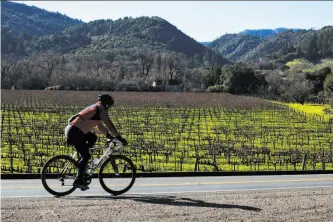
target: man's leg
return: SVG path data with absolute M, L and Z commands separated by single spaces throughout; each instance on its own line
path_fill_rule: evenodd
M 85 136 L 87 143 L 88 147 L 90 148 L 94 146 L 97 140 L 97 136 L 93 133 L 91 132 L 87 132 L 89 133 L 85 134 Z
M 68 139 L 70 142 L 70 144 L 74 146 L 79 154 L 80 154 L 81 158 L 78 164 L 79 169 L 78 172 L 76 180 L 75 180 L 73 185 L 77 187 L 81 188 L 81 190 L 85 190 L 89 188 L 86 186 L 83 177 L 87 164 L 90 158 L 90 155 L 86 141 L 85 134 L 75 126 L 67 126 L 66 129 L 65 135 Z
M 83 178 L 85 170 L 91 155 L 90 154 L 85 140 L 82 140 L 82 142 L 76 146 L 75 147 L 80 154 L 81 156 L 81 158 L 78 165 L 79 167 L 77 178 L 74 183 L 74 185 L 76 185 L 80 188 L 84 190 L 89 188 L 85 185 L 85 182 Z

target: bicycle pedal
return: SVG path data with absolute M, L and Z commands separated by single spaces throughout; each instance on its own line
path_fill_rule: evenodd
M 81 188 L 80 187 L 81 191 L 85 191 L 89 189 L 89 187 L 85 187 L 87 188 Z
M 80 185 L 82 184 L 78 185 L 75 184 L 74 187 L 81 189 L 81 191 L 84 191 L 89 189 L 90 188 L 86 185 Z

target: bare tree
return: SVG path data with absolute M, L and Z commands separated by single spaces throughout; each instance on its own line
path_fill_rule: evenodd
M 92 73 L 95 77 L 99 77 L 102 69 L 105 62 L 101 55 L 94 55 L 90 56 L 87 56 L 81 59 L 81 61 L 83 64 L 84 70 L 89 72 L 89 74 Z
M 121 62 L 115 61 L 113 62 L 108 64 L 106 71 L 105 69 L 106 73 L 106 78 L 110 80 L 115 80 L 116 77 L 119 76 L 120 70 L 122 65 Z
M 153 56 L 151 53 L 147 56 L 146 71 L 145 75 L 148 76 L 148 75 L 152 68 L 154 63 L 153 64 L 154 60 L 153 62 Z
M 183 73 L 181 84 L 181 90 L 184 91 L 186 86 L 186 82 L 187 83 L 189 79 L 191 74 L 191 70 L 188 68 L 188 64 L 186 63 L 184 68 Z
M 269 91 L 275 95 L 280 95 L 283 91 L 284 82 L 282 77 L 281 76 L 279 71 L 271 71 L 273 72 L 269 72 L 269 73 L 265 78 L 269 86 Z
M 290 73 L 288 77 L 287 76 L 286 95 L 290 97 L 291 97 L 297 102 L 303 105 L 308 97 L 309 97 L 311 91 L 311 87 L 309 83 L 306 79 L 303 73 Z
M 22 62 L 18 60 L 4 61 L 3 59 L 1 66 L 1 70 L 2 86 L 16 88 L 17 81 L 19 80 L 22 74 Z
M 187 67 L 186 68 L 184 71 L 183 80 L 181 86 L 183 91 L 189 91 L 192 89 L 201 90 L 203 82 L 204 82 L 204 77 L 209 71 L 205 69 L 201 68 L 193 68 L 191 69 Z M 205 88 L 204 86 L 203 89 Z
M 162 71 L 162 57 L 161 53 L 156 53 L 154 57 L 154 66 L 152 67 L 155 67 L 156 73 L 161 73 Z
M 173 52 L 168 52 L 170 53 L 164 53 L 163 57 L 163 61 L 167 71 L 170 80 L 173 80 L 175 75 L 179 69 L 184 58 L 181 54 Z
M 37 63 L 37 67 L 38 67 L 45 71 L 46 75 L 47 78 L 50 79 L 56 67 L 60 64 L 60 60 L 59 55 L 56 54 L 51 52 L 47 52 L 40 56 Z
M 142 49 L 137 52 L 137 57 L 140 63 L 141 73 L 142 76 L 148 76 L 148 75 L 152 68 L 153 67 L 154 59 L 152 51 L 146 48 Z
M 36 64 L 35 63 L 30 61 L 31 60 L 24 60 L 22 63 L 22 68 L 25 74 L 29 76 L 31 76 L 31 75 L 36 67 Z
M 7 60 L 2 60 L 1 63 L 1 76 L 2 80 L 3 80 L 10 75 L 10 69 L 13 64 L 13 63 Z

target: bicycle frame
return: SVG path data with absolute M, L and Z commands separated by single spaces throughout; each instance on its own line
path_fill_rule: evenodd
M 123 146 L 121 142 L 118 139 L 114 138 L 113 140 L 109 140 L 106 142 L 109 142 L 109 146 L 105 147 L 106 146 L 95 146 L 91 148 L 89 148 L 89 152 L 99 149 L 101 149 L 106 148 L 104 153 L 102 157 L 99 160 L 97 164 L 93 164 L 89 173 L 86 173 L 90 176 L 92 176 L 96 169 L 102 166 L 102 165 L 109 157 L 113 155 L 113 153 L 119 151 Z M 116 175 L 119 175 L 118 168 L 114 160 L 112 159 L 111 158 L 111 163 Z M 77 155 L 77 151 L 74 151 L 74 152 L 71 156 L 72 160 L 73 158 L 74 160 Z M 69 164 L 70 163 L 67 163 L 63 170 L 66 170 Z M 117 146 L 115 145 L 116 143 L 117 145 Z

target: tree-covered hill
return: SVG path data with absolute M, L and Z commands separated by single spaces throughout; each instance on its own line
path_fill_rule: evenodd
M 26 48 L 35 37 L 58 33 L 62 33 L 64 29 L 70 26 L 83 23 L 82 21 L 68 17 L 59 13 L 50 12 L 33 6 L 28 6 L 24 4 L 21 4 L 8 1 L 1 1 L 1 42 L 2 54 L 10 54 L 16 56 L 24 56 L 28 55 L 26 52 Z
M 254 35 L 234 34 L 228 34 L 224 35 L 210 43 L 209 46 L 221 53 L 221 55 L 233 61 L 257 61 L 264 58 L 271 59 L 276 59 L 289 53 L 296 53 L 296 47 L 309 31 L 296 31 L 288 30 L 265 38 Z
M 231 34 L 226 34 L 215 40 L 209 44 L 209 47 L 211 47 L 221 53 L 221 55 L 228 59 L 232 61 L 236 61 L 241 60 L 243 56 L 247 54 L 250 51 L 255 48 L 260 44 L 262 43 L 263 39 L 262 37 L 253 36 L 249 35 Z
M 317 62 L 325 58 L 332 58 L 333 54 L 333 26 L 327 26 L 317 30 L 303 30 L 299 29 L 291 30 L 286 30 L 283 28 L 274 30 L 277 33 L 267 37 L 262 37 L 258 36 L 260 32 L 265 32 L 265 30 L 257 30 L 258 33 L 251 35 L 251 30 L 245 31 L 240 33 L 248 33 L 246 34 L 226 34 L 208 44 L 212 49 L 219 52 L 224 57 L 233 61 L 249 61 L 272 60 L 279 61 L 283 63 L 290 61 L 296 58 L 304 58 L 312 62 Z
M 301 30 L 296 32 L 291 30 L 279 33 L 276 35 L 267 38 L 257 47 L 244 56 L 244 60 L 251 61 L 260 60 L 258 59 L 265 58 L 271 60 L 276 60 L 280 61 L 284 63 L 292 60 L 296 58 L 304 58 L 312 62 L 317 63 L 322 59 L 329 58 L 333 58 L 333 26 L 327 26 L 317 30 Z
M 331 58 L 333 55 L 333 26 L 328 26 L 318 30 L 287 30 L 268 37 L 259 37 L 255 35 L 229 34 L 224 35 L 210 43 L 209 46 L 214 50 L 219 52 L 224 57 L 233 61 L 259 61 L 263 59 L 268 60 L 277 60 L 284 63 L 297 58 L 305 58 L 312 62 L 317 62 L 322 59 L 327 58 Z
M 289 53 L 294 53 L 296 47 L 299 43 L 306 35 L 306 33 L 314 31 L 297 31 L 287 30 L 289 31 L 282 32 L 264 39 L 261 43 L 246 54 L 242 58 L 242 60 L 250 61 L 254 61 L 259 60 L 263 58 L 272 59 L 277 59 L 280 57 Z
M 135 48 L 147 48 L 154 51 L 171 51 L 181 53 L 189 57 L 196 57 L 200 61 L 214 61 L 220 64 L 231 63 L 219 54 L 202 45 L 179 30 L 174 26 L 162 18 L 156 17 L 142 17 L 136 18 L 126 17 L 118 20 L 98 20 L 87 23 L 84 23 L 68 27 L 61 33 L 56 33 L 49 35 L 45 35 L 26 41 L 23 47 L 26 55 L 40 54 L 46 51 L 53 51 L 62 54 L 69 54 L 82 55 L 93 54 L 105 51 L 118 51 L 131 50 Z
M 98 20 L 89 23 L 71 27 L 65 30 L 65 34 L 70 35 L 81 33 L 91 37 L 94 40 L 91 45 L 84 50 L 80 51 L 95 51 L 112 49 L 117 48 L 149 47 L 155 49 L 167 49 L 173 51 L 181 52 L 189 56 L 192 56 L 196 53 L 205 51 L 205 47 L 183 33 L 174 26 L 163 19 L 158 17 L 141 17 L 137 18 L 125 17 L 126 18 L 115 20 Z
M 21 4 L 8 1 L 1 1 L 1 27 L 7 27 L 12 32 L 17 34 L 22 33 L 27 34 L 33 36 L 38 36 L 62 32 L 66 28 L 73 25 L 83 23 L 82 21 L 68 17 L 59 13 L 50 12 L 33 6 L 28 6 L 24 4 Z
M 71 35 L 77 33 L 85 33 L 93 39 L 92 43 L 86 47 L 79 50 L 80 53 L 96 52 L 97 51 L 113 49 L 130 49 L 136 47 L 142 47 L 149 48 L 153 50 L 168 50 L 182 53 L 189 57 L 193 57 L 195 55 L 211 57 L 214 56 L 223 63 L 228 62 L 222 58 L 222 57 L 208 49 L 196 41 L 179 30 L 173 25 L 161 18 L 157 17 L 142 17 L 136 18 L 126 17 L 115 21 L 109 20 L 100 20 L 89 23 L 71 27 L 65 30 L 65 34 Z
M 254 62 L 262 60 L 278 61 L 280 63 L 285 63 L 296 58 L 305 58 L 312 62 L 316 62 L 323 58 L 332 57 L 333 53 L 333 29 L 331 25 L 319 30 L 307 30 L 295 29 L 289 30 L 285 28 L 271 29 L 245 30 L 237 34 L 226 34 L 211 42 L 205 42 L 207 47 L 188 36 L 164 19 L 157 17 L 140 17 L 136 18 L 128 17 L 116 20 L 98 20 L 86 23 L 68 17 L 59 13 L 54 13 L 35 7 L 2 0 L 1 4 L 2 12 L 2 36 L 1 40 L 2 48 L 2 55 L 23 56 L 29 56 L 41 54 L 51 50 L 59 54 L 86 55 L 110 51 L 114 53 L 143 48 L 158 52 L 169 51 L 183 54 L 201 64 L 207 61 L 223 64 L 229 63 L 229 60 L 234 62 L 243 61 L 250 61 Z
M 307 33 L 304 38 L 302 38 L 301 42 L 300 40 L 296 48 L 296 53 L 301 57 L 303 57 L 309 60 L 314 62 L 318 62 L 320 59 L 327 58 L 332 58 L 333 56 L 333 26 L 326 26 L 319 30 L 314 32 Z

